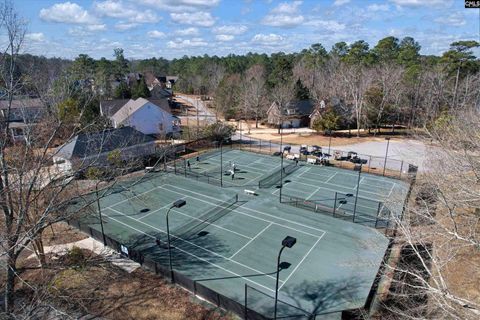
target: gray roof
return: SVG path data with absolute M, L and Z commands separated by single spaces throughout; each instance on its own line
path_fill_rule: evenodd
M 155 141 L 152 137 L 146 135 L 130 127 L 122 127 L 115 129 L 108 129 L 100 132 L 82 133 L 76 136 L 70 141 L 57 149 L 57 155 L 63 157 L 64 159 L 83 158 L 109 152 L 115 150 Z
M 17 98 L 12 100 L 10 112 L 8 121 L 15 122 L 23 122 L 32 123 L 37 121 L 41 119 L 46 113 L 46 107 L 42 100 L 38 98 Z M 6 114 L 9 104 L 8 100 L 0 100 L 0 112 L 4 117 L 8 116 Z
M 168 100 L 164 98 L 165 99 L 148 100 L 144 98 L 139 98 L 135 100 L 131 99 L 125 104 L 117 110 L 118 111 L 109 117 L 118 124 L 120 124 L 142 107 L 149 102 L 153 104 L 159 108 L 171 114 L 171 111 L 169 105 Z
M 297 115 L 302 116 L 309 115 L 311 114 L 313 110 L 315 105 L 313 100 L 301 100 L 299 101 L 293 101 L 288 104 L 284 111 L 284 114 L 291 115 Z M 290 112 L 289 114 L 287 111 L 288 109 Z
M 117 99 L 115 100 L 104 100 L 100 102 L 102 112 L 105 116 L 110 117 L 114 115 L 121 108 L 128 102 L 131 100 L 129 99 Z

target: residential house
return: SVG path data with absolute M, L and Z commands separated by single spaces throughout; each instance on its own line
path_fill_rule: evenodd
M 276 102 L 272 103 L 272 104 L 267 111 L 267 120 L 268 124 L 276 127 L 289 128 L 308 127 L 310 123 L 310 116 L 314 108 L 314 102 L 311 100 L 302 100 L 298 101 L 293 101 L 289 103 L 281 111 Z
M 14 142 L 25 141 L 28 137 L 28 131 L 32 129 L 32 126 L 36 125 L 46 114 L 46 105 L 38 98 L 30 98 L 16 98 L 9 104 L 8 100 L 0 100 L 0 113 L 3 119 L 5 119 L 9 124 L 9 128 L 11 137 Z
M 348 107 L 340 98 L 336 97 L 331 98 L 326 100 L 326 103 L 323 99 L 317 108 L 314 109 L 310 116 L 310 128 L 315 121 L 315 120 L 322 117 L 324 113 L 328 110 L 333 110 L 336 115 L 340 116 L 340 120 L 338 124 L 338 129 L 348 128 L 350 123 L 352 123 L 353 119 L 351 112 L 351 108 Z
M 122 161 L 137 161 L 156 153 L 156 146 L 155 139 L 138 131 L 131 127 L 122 127 L 90 133 L 82 133 L 74 137 L 69 141 L 56 149 L 53 159 L 54 165 L 58 171 L 63 172 L 82 171 L 91 166 L 99 167 L 103 167 L 111 165 L 111 157 L 117 149 Z
M 178 82 L 178 76 L 166 76 L 166 88 L 168 89 L 172 89 L 174 84 L 175 84 L 177 80 Z
M 168 99 L 151 99 L 139 98 L 135 100 L 108 100 L 100 102 L 100 110 L 101 114 L 109 118 L 114 128 L 118 128 L 124 126 L 129 126 L 145 134 L 154 135 L 162 137 L 174 136 L 180 134 L 180 119 L 172 115 Z

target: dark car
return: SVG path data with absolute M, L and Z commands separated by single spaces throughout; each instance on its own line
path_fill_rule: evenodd
M 313 151 L 321 151 L 322 149 L 323 148 L 317 145 L 313 145 L 312 147 Z
M 285 146 L 283 149 L 283 151 L 290 152 L 291 150 L 291 146 Z
M 315 150 L 311 152 L 311 154 L 318 157 L 322 157 L 324 155 L 321 150 Z

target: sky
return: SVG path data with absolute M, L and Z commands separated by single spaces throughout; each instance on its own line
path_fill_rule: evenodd
M 159 57 L 170 59 L 203 54 L 222 56 L 232 54 L 286 52 L 298 52 L 314 43 L 321 43 L 328 51 L 335 42 L 343 41 L 351 43 L 357 40 L 366 40 L 372 48 L 380 39 L 389 36 L 400 38 L 411 35 L 422 45 L 421 53 L 439 55 L 448 49 L 450 43 L 459 40 L 480 40 L 480 9 L 464 9 L 464 0 L 305 0 L 301 1 L 247 0 L 74 0 L 67 1 L 48 0 L 13 0 L 15 9 L 28 24 L 24 52 L 51 57 L 74 58 L 80 54 L 87 54 L 95 58 L 105 57 L 112 60 L 114 48 L 123 48 L 127 58 L 133 59 Z

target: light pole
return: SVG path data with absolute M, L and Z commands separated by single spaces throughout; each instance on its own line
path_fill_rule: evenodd
M 171 209 L 175 208 L 179 208 L 185 205 L 186 201 L 182 199 L 178 199 L 180 200 L 176 200 L 168 210 L 166 215 L 167 235 L 168 243 L 169 261 L 169 265 L 171 277 L 171 281 L 174 282 L 173 268 L 172 265 L 171 244 L 170 236 L 169 223 L 169 214 Z
M 221 138 L 220 143 L 220 156 L 221 164 L 220 173 L 220 177 L 221 187 L 223 187 L 223 138 Z
M 385 140 L 387 140 L 387 144 L 385 157 L 384 166 L 383 172 L 383 176 L 385 176 L 386 165 L 387 161 L 388 153 L 389 145 L 390 137 L 386 137 Z
M 357 182 L 356 195 L 354 204 L 353 217 L 353 221 L 354 223 L 356 212 L 357 202 L 358 198 L 360 182 L 360 178 L 362 169 L 362 164 L 360 164 L 358 176 Z
M 283 181 L 283 159 L 284 155 L 283 148 L 283 132 L 282 123 L 280 126 L 280 147 L 281 165 L 281 177 L 280 186 L 279 199 L 280 204 L 281 202 L 282 197 Z
M 274 315 L 274 319 L 276 320 L 277 318 L 277 312 L 278 292 L 279 277 L 280 267 L 280 262 L 282 251 L 283 251 L 285 247 L 292 248 L 295 244 L 297 240 L 296 238 L 290 236 L 286 236 L 282 241 L 282 247 L 279 252 L 277 260 L 277 264 L 276 283 L 275 296 Z
M 329 134 L 329 141 L 328 154 L 330 155 L 331 142 L 332 134 L 332 133 L 331 129 L 328 130 Z

